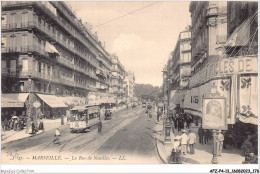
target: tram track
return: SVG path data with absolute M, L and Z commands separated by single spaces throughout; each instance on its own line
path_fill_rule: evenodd
M 103 131 L 101 132 L 106 132 L 104 135 L 104 133 L 100 135 L 100 134 L 96 132 L 93 134 L 90 135 L 92 136 L 87 138 L 89 138 L 88 141 L 84 142 L 79 145 L 75 146 L 73 146 L 67 149 L 69 151 L 75 153 L 79 152 L 83 148 L 84 148 L 90 144 L 94 142 L 98 139 L 106 137 L 106 136 L 109 132 L 110 131 L 114 131 L 119 124 L 120 126 L 120 122 L 121 124 L 123 120 L 127 120 L 126 119 L 125 115 L 128 114 L 126 115 L 130 118 L 129 119 L 133 117 L 139 111 L 139 112 L 143 110 L 135 110 L 134 108 L 134 112 L 130 112 L 130 114 L 128 110 L 127 110 L 123 112 L 117 113 L 118 114 L 113 117 L 115 119 L 112 119 L 117 121 L 107 120 L 105 123 L 103 127 Z M 61 153 L 65 148 L 66 147 L 72 143 L 73 144 L 75 144 L 71 142 L 75 142 L 79 143 L 78 138 L 82 139 L 84 137 L 81 137 L 77 136 L 70 141 L 63 145 L 61 149 L 60 150 Z M 110 123 L 112 123 L 112 126 L 105 126 L 109 124 Z M 85 135 L 84 133 L 83 135 Z M 131 115 L 128 115 L 129 114 Z

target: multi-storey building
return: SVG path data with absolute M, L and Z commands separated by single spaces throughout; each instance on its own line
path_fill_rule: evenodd
M 117 102 L 116 103 L 117 105 L 124 102 L 125 104 L 125 94 L 124 85 L 125 73 L 125 69 L 123 65 L 120 62 L 117 56 L 116 55 L 112 55 L 111 57 L 112 61 L 112 69 L 111 86 L 110 93 L 114 94 L 114 98 L 115 98 Z
M 22 115 L 35 116 L 42 112 L 46 117 L 57 116 L 64 114 L 65 108 L 69 105 L 87 104 L 88 100 L 88 96 L 89 92 L 98 91 L 106 92 L 109 90 L 111 77 L 109 74 L 112 64 L 109 54 L 103 49 L 101 45 L 77 18 L 64 2 L 52 2 L 16 1 L 2 2 L 2 38 L 1 42 L 2 58 L 1 62 L 2 68 L 2 115 L 10 116 L 11 114 Z M 40 107 L 36 106 L 39 105 L 37 101 L 41 103 Z M 64 105 L 64 99 L 67 105 Z M 67 96 L 66 98 L 60 96 Z
M 226 41 L 227 35 L 227 2 L 223 1 L 195 1 L 190 3 L 190 7 L 189 10 L 191 14 L 192 26 L 191 30 L 192 40 L 191 39 L 192 56 L 191 60 L 192 64 L 192 70 L 194 73 L 200 70 L 203 65 L 207 64 L 210 60 L 215 59 L 221 49 L 223 45 Z
M 133 72 L 128 71 L 126 74 L 125 79 L 125 87 L 126 95 L 125 95 L 127 103 L 130 103 L 134 101 L 134 91 L 135 81 L 135 77 Z
M 239 53 L 234 55 L 235 51 L 241 50 L 247 39 L 241 38 L 240 33 L 244 37 L 253 38 L 255 34 L 250 35 L 247 32 L 253 18 L 249 16 L 249 20 L 245 20 L 245 11 L 247 11 L 256 16 L 257 12 L 256 8 L 247 8 L 247 10 L 242 10 L 236 5 L 230 5 L 238 3 L 234 2 L 219 1 L 217 2 L 210 1 L 210 2 L 203 1 L 190 3 L 190 9 L 192 21 L 191 40 L 192 55 L 191 59 L 192 71 L 192 75 L 189 82 L 189 89 L 185 94 L 184 101 L 185 111 L 195 116 L 203 117 L 206 114 L 204 109 L 203 102 L 205 98 L 221 98 L 225 100 L 225 105 L 223 108 L 224 113 L 222 119 L 227 120 L 225 121 L 216 123 L 215 125 L 221 125 L 223 129 L 227 129 L 229 124 L 235 124 L 238 118 L 238 112 L 248 115 L 247 102 L 252 100 L 251 104 L 252 108 L 256 111 L 257 105 L 257 90 L 256 78 L 251 77 L 250 75 L 256 76 L 257 72 L 257 56 L 250 56 L 246 55 L 238 57 Z M 257 113 L 255 112 L 251 120 L 255 120 Z M 240 21 L 239 16 L 243 16 L 244 17 L 243 21 Z M 248 46 L 252 46 L 254 42 L 249 42 Z M 257 31 L 255 26 L 255 29 L 252 29 L 253 33 Z M 239 45 L 236 43 L 241 43 L 242 41 L 243 45 Z M 252 95 L 248 95 L 250 89 Z M 245 4 L 243 2 L 239 2 L 238 4 Z M 228 40 L 226 36 L 230 36 Z
M 226 51 L 225 49 L 226 56 L 229 60 L 233 60 L 234 63 L 236 59 L 239 63 L 238 70 L 238 75 L 231 79 L 237 90 L 235 94 L 236 98 L 234 103 L 236 106 L 237 111 L 236 116 L 242 122 L 244 122 L 243 127 L 250 128 L 248 122 L 254 125 L 258 125 L 258 71 L 257 67 L 258 59 L 258 2 L 240 1 L 242 2 L 235 1 L 231 1 L 227 3 L 227 26 L 228 40 L 225 45 Z M 257 126 L 253 126 L 256 130 L 246 130 L 253 133 L 257 133 Z
M 185 30 L 181 32 L 180 32 L 178 40 L 175 47 L 174 51 L 172 52 L 167 64 L 167 69 L 169 82 L 170 94 L 169 92 L 170 98 L 170 104 L 179 105 L 181 105 L 183 93 L 187 87 L 190 75 L 191 75 L 191 48 L 190 44 L 191 38 L 190 26 L 187 26 Z

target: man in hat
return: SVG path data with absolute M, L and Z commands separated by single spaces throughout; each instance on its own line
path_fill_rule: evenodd
M 182 155 L 186 155 L 187 153 L 187 149 L 188 137 L 186 133 L 186 130 L 183 129 L 182 131 L 181 140 L 181 153 Z
M 178 162 L 179 160 L 180 147 L 180 143 L 179 138 L 177 135 L 174 139 L 172 152 L 173 162 Z
M 222 151 L 223 147 L 224 136 L 223 135 L 221 131 L 222 130 L 218 130 L 217 141 L 217 155 L 220 156 L 221 156 Z
M 190 152 L 190 154 L 195 154 L 194 146 L 196 143 L 196 137 L 195 133 L 190 130 L 189 131 L 188 140 Z

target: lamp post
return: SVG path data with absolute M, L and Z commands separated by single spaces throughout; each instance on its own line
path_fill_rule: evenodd
M 213 163 L 211 164 L 218 164 L 217 149 L 217 131 L 216 130 L 212 130 L 213 136 L 213 157 L 211 162 Z
M 167 85 L 167 110 L 165 109 L 167 111 L 166 114 L 166 120 L 164 122 L 164 127 L 163 131 L 165 132 L 165 136 L 164 143 L 171 143 L 170 130 L 171 132 L 171 125 L 169 119 L 169 105 L 170 89 L 170 79 L 167 77 L 169 77 L 167 69 L 167 67 L 164 67 L 163 72 L 162 70 L 163 74 L 164 81 L 165 83 L 163 84 Z
M 170 130 L 171 132 L 171 126 L 169 118 L 169 105 L 170 89 L 170 79 L 167 79 L 167 111 L 166 115 L 167 114 L 166 118 L 165 129 L 165 139 L 164 143 L 171 143 Z

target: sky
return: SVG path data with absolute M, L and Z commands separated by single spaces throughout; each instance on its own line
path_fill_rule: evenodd
M 166 64 L 170 54 L 174 49 L 179 33 L 184 30 L 186 26 L 190 24 L 189 2 L 171 1 L 160 1 L 157 3 L 154 1 L 105 1 L 81 1 L 77 2 L 73 2 L 67 2 L 76 13 L 76 14 L 83 22 L 87 22 L 93 26 L 93 31 L 98 32 L 98 37 L 101 42 L 105 42 L 105 49 L 110 53 L 116 53 L 118 56 L 120 61 L 126 69 L 128 71 L 134 72 L 136 83 L 143 84 L 150 84 L 156 86 L 162 86 L 162 71 L 165 64 Z M 119 17 L 124 15 L 126 16 L 119 18 Z

